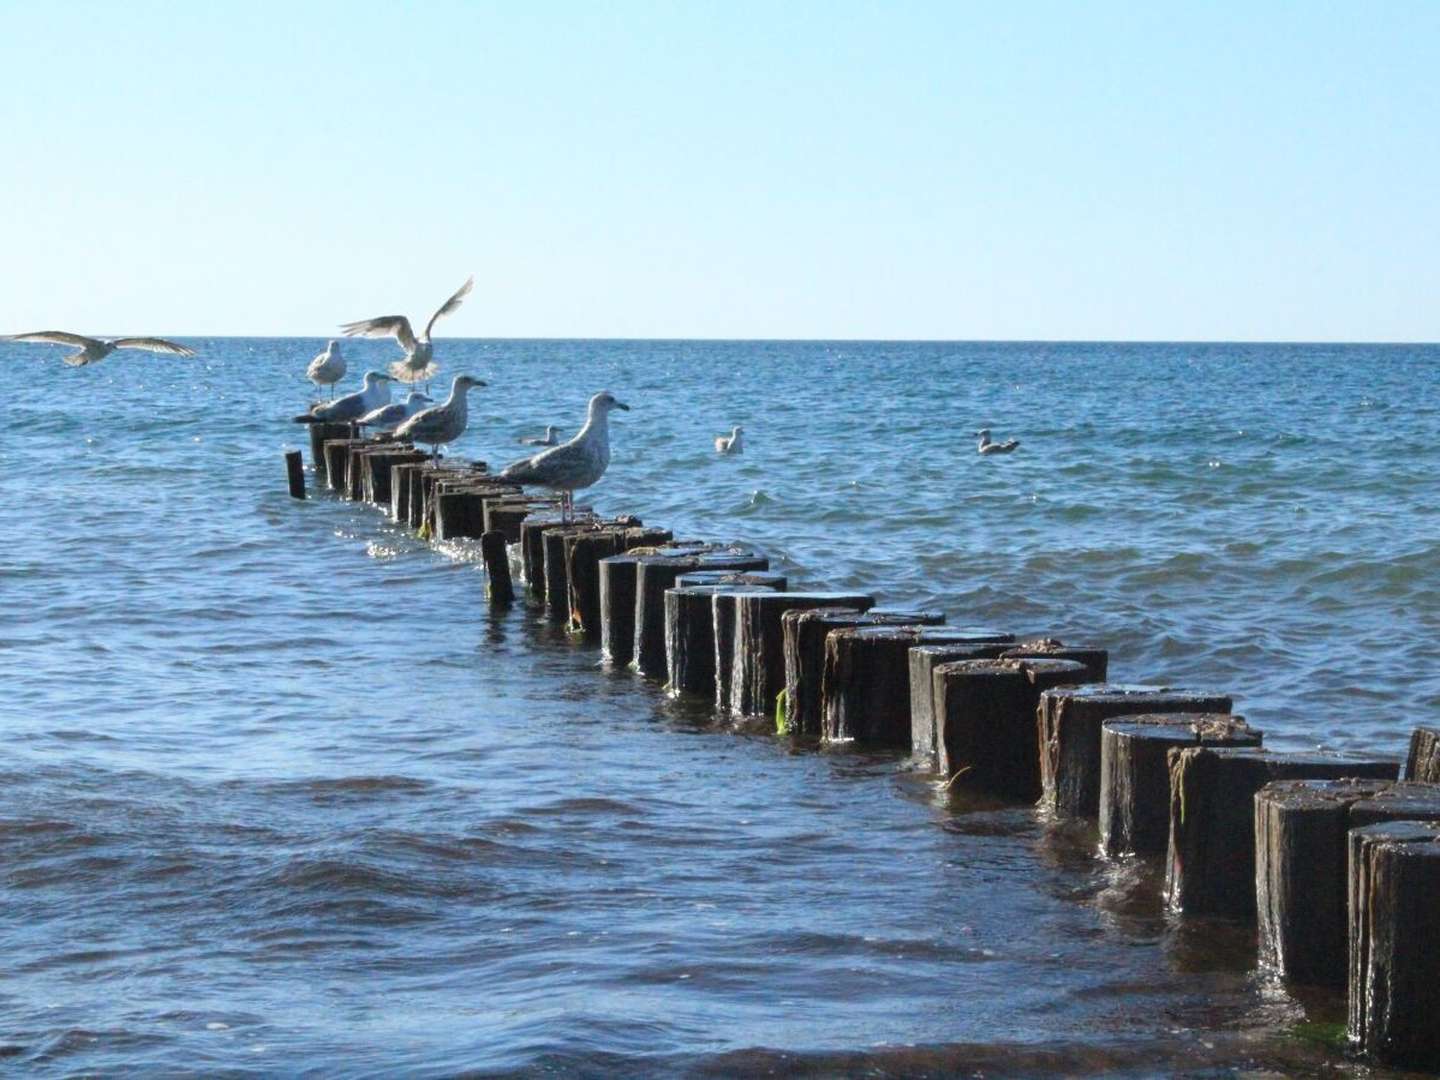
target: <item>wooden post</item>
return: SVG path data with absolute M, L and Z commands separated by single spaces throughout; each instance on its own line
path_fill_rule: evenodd
M 468 490 L 446 490 L 443 486 L 435 498 L 436 540 L 452 540 L 462 538 L 478 538 L 484 534 L 484 492 Z
M 1093 646 L 1069 645 L 1055 638 L 1041 638 L 1017 643 L 1014 647 L 1001 654 L 1001 658 L 1042 659 L 1061 659 L 1079 662 L 1087 668 L 1090 677 L 1086 679 L 1085 683 L 1104 683 L 1108 675 L 1108 650 Z
M 546 588 L 543 535 L 547 530 L 559 528 L 567 524 L 560 513 L 531 513 L 520 522 L 520 536 L 522 573 L 529 595 L 536 600 L 544 601 Z
M 1341 986 L 1345 981 L 1347 835 L 1352 828 L 1387 820 L 1440 820 L 1440 785 L 1349 779 L 1277 781 L 1266 785 L 1256 796 L 1256 884 L 1261 962 L 1290 982 Z
M 766 593 L 717 594 L 716 631 L 718 650 L 723 627 L 721 608 L 729 602 L 733 604 L 733 650 L 729 704 L 731 711 L 742 716 L 772 716 L 779 692 L 784 689 L 784 657 L 781 619 L 785 611 L 803 608 L 826 607 L 868 609 L 874 605 L 874 598 L 868 594 L 842 592 Z
M 631 666 L 643 676 L 661 680 L 667 673 L 664 595 L 681 574 L 703 570 L 742 572 L 763 572 L 769 568 L 769 559 L 753 551 L 736 545 L 707 545 L 703 548 L 680 554 L 666 552 L 641 558 L 636 565 L 636 606 Z
M 507 546 L 504 535 L 498 532 L 486 532 L 480 538 L 482 555 L 486 568 L 488 579 L 488 600 L 492 605 L 501 606 L 511 604 L 515 598 L 511 578 Z
M 351 446 L 365 441 L 347 437 L 327 439 L 325 443 L 323 456 L 326 463 L 326 481 L 329 489 L 341 494 L 348 492 L 348 470 L 349 454 Z
M 628 666 L 633 656 L 636 570 L 638 555 L 629 553 L 599 559 L 599 597 L 601 628 L 600 636 L 602 659 L 615 666 Z
M 1417 727 L 1412 733 L 1404 776 L 1408 780 L 1424 781 L 1433 783 L 1440 782 L 1440 730 L 1426 727 Z
M 1051 688 L 1083 682 L 1091 672 L 1077 661 L 1042 659 L 957 660 L 935 666 L 931 675 L 936 729 L 935 742 L 940 774 L 948 779 L 963 771 L 966 785 L 1032 803 L 1040 794 L 1039 753 L 1035 716 L 1042 693 Z
M 398 524 L 407 525 L 409 520 L 410 488 L 416 481 L 416 477 L 425 464 L 424 457 L 412 461 L 394 464 L 391 470 L 391 497 L 390 518 Z
M 1221 915 L 1249 921 L 1256 915 L 1255 794 L 1271 780 L 1368 778 L 1394 780 L 1399 775 L 1398 761 L 1323 752 L 1279 753 L 1259 748 L 1236 749 L 1193 747 L 1170 751 L 1170 822 L 1167 852 L 1166 898 L 1171 910 L 1189 915 Z
M 1065 816 L 1098 817 L 1099 807 L 1101 726 L 1105 720 L 1116 717 L 1149 713 L 1230 713 L 1232 701 L 1227 695 L 1151 686 L 1132 686 L 1105 683 L 1049 691 L 1042 696 L 1039 712 L 1042 790 L 1041 805 L 1047 811 Z
M 519 544 L 523 519 L 533 514 L 546 515 L 559 512 L 559 501 L 554 498 L 531 496 L 506 496 L 493 500 L 487 500 L 485 507 L 485 531 L 501 531 L 509 544 Z
M 782 645 L 785 665 L 785 720 L 787 733 L 803 737 L 820 736 L 823 728 L 822 687 L 825 659 L 825 641 L 831 630 L 869 625 L 943 625 L 945 614 L 937 611 L 903 611 L 872 609 L 867 612 L 856 609 L 818 608 L 788 611 L 781 618 Z
M 1440 1062 L 1440 931 L 1440 828 L 1435 823 L 1392 822 L 1355 829 L 1349 834 L 1349 1037 L 1367 1057 L 1385 1064 L 1434 1071 Z
M 1012 635 L 958 628 L 879 625 L 836 629 L 827 634 L 821 687 L 822 737 L 826 742 L 852 742 L 910 750 L 911 714 L 908 650 L 913 647 L 927 645 L 989 645 L 1002 643 Z
M 785 591 L 788 582 L 783 575 L 770 573 L 697 572 L 680 575 L 675 586 L 665 592 L 667 676 L 667 689 L 673 694 L 686 693 L 709 696 L 713 701 L 716 691 L 714 612 L 714 594 L 722 592 L 762 591 Z
M 324 448 L 326 442 L 330 440 L 350 437 L 353 428 L 347 424 L 310 424 L 309 430 L 311 453 L 311 462 L 316 474 L 316 484 L 328 483 L 327 466 Z
M 394 467 L 399 464 L 417 462 L 425 458 L 422 452 L 405 449 L 402 444 L 389 444 L 369 451 L 364 457 L 365 497 L 367 501 L 383 507 L 388 511 L 392 509 L 392 478 Z
M 1105 722 L 1102 726 L 1099 824 L 1101 853 L 1112 858 L 1130 855 L 1164 855 L 1168 841 L 1170 803 L 1168 754 L 1171 749 L 1188 746 L 1255 747 L 1262 745 L 1262 732 L 1249 727 L 1242 717 L 1224 714 L 1169 713 L 1137 715 Z
M 965 644 L 954 645 L 930 644 L 912 646 L 908 653 L 911 713 L 911 751 L 913 763 L 921 769 L 938 769 L 937 732 L 938 728 L 933 671 L 941 664 L 962 661 L 997 659 L 1009 647 L 1009 643 L 997 643 L 983 645 Z
M 289 493 L 293 498 L 304 500 L 306 496 L 304 472 L 302 455 L 299 449 L 285 453 Z
M 367 460 L 370 455 L 384 450 L 396 444 L 382 437 L 350 442 L 346 463 L 346 486 L 344 494 L 351 501 L 362 501 L 366 498 Z
M 674 538 L 669 530 L 643 527 L 638 518 L 626 517 L 606 526 L 586 532 L 566 533 L 564 545 L 570 631 L 589 639 L 599 639 L 601 632 L 600 581 L 600 560 L 638 547 L 648 547 L 663 544 Z

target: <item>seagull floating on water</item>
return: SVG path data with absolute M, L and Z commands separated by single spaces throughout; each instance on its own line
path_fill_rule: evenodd
M 1012 438 L 1003 442 L 992 442 L 990 438 L 990 429 L 979 429 L 975 434 L 979 437 L 979 443 L 977 449 L 978 453 L 982 455 L 1005 454 L 1013 452 L 1020 444 L 1020 440 Z
M 501 471 L 500 478 L 523 484 L 542 486 L 562 493 L 562 519 L 569 521 L 573 514 L 573 491 L 591 486 L 602 477 L 610 461 L 608 414 L 616 408 L 628 411 L 630 407 L 618 401 L 608 391 L 595 394 L 589 401 L 586 421 L 579 433 L 567 442 L 511 464 Z
M 410 392 L 405 400 L 384 405 L 365 414 L 356 421 L 357 426 L 370 428 L 375 431 L 388 432 L 416 414 L 434 400 L 422 392 L 416 390 Z
M 407 317 L 400 315 L 381 317 L 342 324 L 341 328 L 345 335 L 375 338 L 394 337 L 406 354 L 405 358 L 390 364 L 390 370 L 395 379 L 405 383 L 428 382 L 440 369 L 433 361 L 432 330 L 438 319 L 456 310 L 473 287 L 473 274 L 431 317 L 422 334 L 417 339 Z
M 363 378 L 363 385 L 360 391 L 346 395 L 327 403 L 315 405 L 310 412 L 293 418 L 295 422 L 308 424 L 321 423 L 354 423 L 367 414 L 389 403 L 391 376 L 378 371 L 367 371 Z
M 83 366 L 100 361 L 117 349 L 127 348 L 183 356 L 195 356 L 195 351 L 188 347 L 163 339 L 151 337 L 130 337 L 104 340 L 62 331 L 38 331 L 7 336 L 4 340 L 57 344 L 77 347 L 79 351 L 67 355 L 62 358 L 65 363 L 72 366 Z
M 743 427 L 736 425 L 728 436 L 720 436 L 714 439 L 714 443 L 716 452 L 723 455 L 743 453 L 743 445 L 742 441 Z
M 466 429 L 468 417 L 467 395 L 470 388 L 487 386 L 482 380 L 462 373 L 454 378 L 449 396 L 443 403 L 422 410 L 398 426 L 393 433 L 396 437 L 431 446 L 433 456 L 438 459 L 439 446 L 459 438 Z
M 556 434 L 556 426 L 547 424 L 544 437 L 536 436 L 521 437 L 517 440 L 522 444 L 545 447 L 558 446 L 558 440 Z
M 347 365 L 336 340 L 330 340 L 325 350 L 316 356 L 308 365 L 306 371 L 307 378 L 318 386 L 327 385 L 331 388 L 331 397 L 334 393 L 334 386 L 345 374 Z

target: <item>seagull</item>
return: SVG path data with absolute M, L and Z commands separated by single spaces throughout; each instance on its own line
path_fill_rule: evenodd
M 405 383 L 428 382 L 440 369 L 433 361 L 432 329 L 438 319 L 456 310 L 473 287 L 473 274 L 431 317 L 421 336 L 417 339 L 407 318 L 402 315 L 380 317 L 343 324 L 341 328 L 345 335 L 375 338 L 394 337 L 406 354 L 404 359 L 391 364 L 390 371 L 397 380 Z
M 501 471 L 500 478 L 549 488 L 562 493 L 562 518 L 569 522 L 573 513 L 573 491 L 591 486 L 602 477 L 610 461 L 608 415 L 615 407 L 628 411 L 630 407 L 618 401 L 606 390 L 596 394 L 589 401 L 586 421 L 579 433 L 567 442 L 511 464 Z
M 396 437 L 430 445 L 434 458 L 439 459 L 439 445 L 457 440 L 465 431 L 467 424 L 467 394 L 470 388 L 487 386 L 482 380 L 462 373 L 454 378 L 449 396 L 444 402 L 422 410 L 398 426 L 393 433 Z
M 183 356 L 195 356 L 195 351 L 188 347 L 164 339 L 148 337 L 131 337 L 103 340 L 61 331 L 39 331 L 6 336 L 5 340 L 57 344 L 79 347 L 79 351 L 63 356 L 64 363 L 73 366 L 82 366 L 98 362 L 117 349 L 129 348 Z
M 347 367 L 345 358 L 341 355 L 337 340 L 330 340 L 326 348 L 311 361 L 306 370 L 306 377 L 318 386 L 329 385 L 333 399 L 335 385 L 345 374 Z
M 982 455 L 1005 454 L 1013 452 L 1020 444 L 1020 440 L 1012 438 L 1004 442 L 992 442 L 990 438 L 990 429 L 981 429 L 974 433 L 979 437 L 979 443 L 977 449 L 978 453 Z
M 558 442 L 555 425 L 546 425 L 544 437 L 534 436 L 522 437 L 517 440 L 522 444 L 545 447 L 557 446 Z
M 321 423 L 352 423 L 389 402 L 391 376 L 378 371 L 369 371 L 364 374 L 362 389 L 324 404 L 315 405 L 310 412 L 293 418 L 295 422 L 308 424 Z
M 736 425 L 730 435 L 717 437 L 714 442 L 716 452 L 723 455 L 744 453 L 742 441 L 743 427 Z
M 401 423 L 418 413 L 424 406 L 433 402 L 429 396 L 417 390 L 409 393 L 405 401 L 387 404 L 368 412 L 356 421 L 357 426 L 370 427 L 377 431 L 391 431 Z

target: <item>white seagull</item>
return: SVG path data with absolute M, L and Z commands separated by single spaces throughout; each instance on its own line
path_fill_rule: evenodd
M 518 438 L 518 442 L 525 445 L 548 447 L 556 446 L 558 442 L 555 425 L 547 425 L 544 436 L 530 436 Z
M 440 369 L 433 361 L 432 330 L 437 320 L 456 310 L 473 287 L 473 274 L 431 317 L 422 334 L 417 338 L 408 319 L 402 315 L 388 316 L 342 324 L 341 329 L 345 335 L 375 338 L 394 337 L 406 354 L 404 359 L 391 364 L 390 371 L 397 380 L 405 383 L 428 382 Z
M 149 337 L 130 337 L 102 340 L 62 331 L 39 331 L 6 336 L 5 340 L 57 344 L 77 347 L 79 351 L 63 356 L 64 363 L 73 366 L 82 366 L 98 362 L 117 349 L 128 348 L 182 356 L 195 356 L 195 351 L 188 347 L 164 339 Z
M 1020 444 L 1020 440 L 1012 438 L 1004 442 L 992 442 L 990 438 L 990 429 L 979 429 L 975 434 L 979 437 L 979 443 L 977 449 L 978 453 L 982 455 L 1005 454 L 1013 452 Z
M 398 438 L 430 445 L 434 456 L 438 460 L 439 446 L 458 439 L 466 429 L 468 417 L 467 395 L 470 388 L 487 386 L 482 380 L 462 373 L 454 378 L 449 396 L 444 402 L 422 410 L 398 426 L 393 433 Z
M 306 377 L 318 386 L 329 385 L 333 397 L 335 384 L 345 375 L 347 365 L 336 340 L 330 340 L 325 349 L 310 362 L 306 370 Z
M 743 445 L 742 441 L 743 427 L 735 425 L 730 435 L 717 437 L 714 442 L 716 452 L 723 455 L 743 453 Z
M 573 513 L 573 491 L 591 486 L 602 477 L 610 461 L 608 414 L 616 408 L 628 411 L 630 406 L 618 402 L 610 392 L 599 392 L 589 400 L 586 422 L 578 434 L 565 443 L 509 465 L 499 475 L 502 479 L 545 487 L 562 493 L 562 517 L 568 521 Z
M 369 371 L 364 374 L 362 390 L 344 396 L 327 403 L 315 405 L 310 412 L 293 418 L 295 422 L 308 424 L 321 423 L 354 423 L 367 414 L 389 403 L 391 376 L 378 371 Z
M 377 431 L 391 431 L 398 425 L 416 414 L 425 406 L 432 403 L 433 399 L 416 389 L 410 392 L 405 400 L 384 405 L 365 414 L 356 421 L 357 426 L 371 428 Z

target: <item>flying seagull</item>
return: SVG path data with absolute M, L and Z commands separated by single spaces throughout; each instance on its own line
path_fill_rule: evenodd
M 586 422 L 578 434 L 565 443 L 508 465 L 499 475 L 501 479 L 545 487 L 562 492 L 562 517 L 568 521 L 573 514 L 573 491 L 591 486 L 602 477 L 610 461 L 608 414 L 616 408 L 628 411 L 630 406 L 618 402 L 610 392 L 599 392 L 589 400 Z
M 432 330 L 438 319 L 455 311 L 473 287 L 473 274 L 431 317 L 422 334 L 417 339 L 407 317 L 400 314 L 341 324 L 344 335 L 374 338 L 394 337 L 406 354 L 404 358 L 391 364 L 390 370 L 395 379 L 405 383 L 428 382 L 440 369 L 433 361 Z
M 103 340 L 63 331 L 40 331 L 7 336 L 4 340 L 56 344 L 77 347 L 78 351 L 62 357 L 65 363 L 72 366 L 82 366 L 98 362 L 117 349 L 126 348 L 184 356 L 195 356 L 195 351 L 188 347 L 161 338 L 145 337 L 131 337 Z

